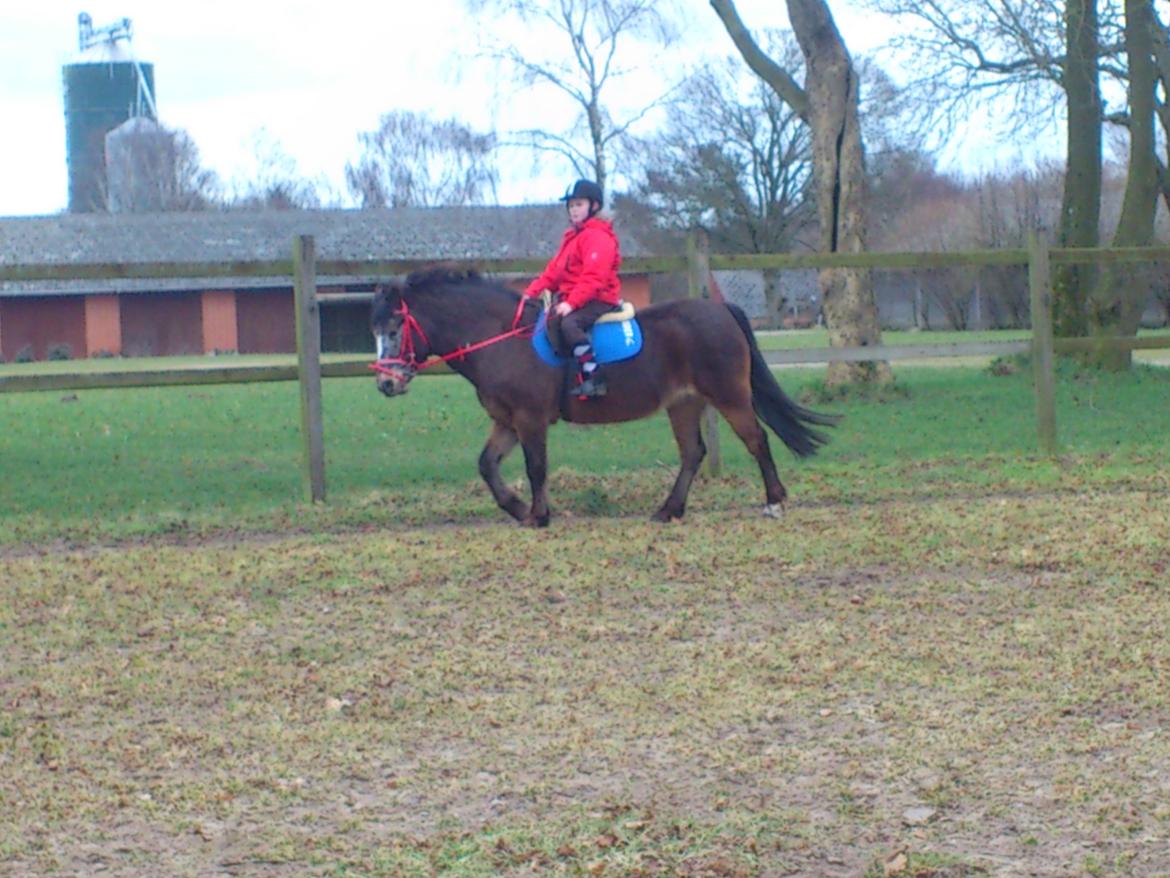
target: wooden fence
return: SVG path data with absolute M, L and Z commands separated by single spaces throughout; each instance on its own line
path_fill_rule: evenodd
M 1050 270 L 1053 264 L 1115 264 L 1170 261 L 1170 248 L 1051 249 L 1044 232 L 1032 234 L 1028 249 L 902 253 L 727 255 L 710 254 L 704 234 L 692 235 L 685 256 L 624 259 L 623 270 L 642 273 L 687 273 L 691 296 L 709 296 L 710 270 L 828 268 L 914 269 L 942 267 L 1028 265 L 1032 327 L 1032 339 L 1019 341 L 765 351 L 764 358 L 771 365 L 902 360 L 972 356 L 1032 355 L 1039 445 L 1045 454 L 1055 454 L 1057 446 L 1053 367 L 1055 354 L 1110 348 L 1122 350 L 1170 348 L 1170 338 L 1107 338 L 1053 339 L 1051 316 L 1052 299 Z M 367 360 L 321 363 L 318 276 L 393 276 L 407 273 L 428 264 L 422 260 L 318 260 L 312 236 L 294 238 L 290 260 L 227 262 L 0 264 L 0 281 L 210 277 L 292 277 L 296 312 L 297 366 L 266 365 L 75 373 L 0 375 L 0 393 L 9 392 L 298 380 L 300 385 L 304 491 L 308 501 L 321 502 L 326 496 L 324 441 L 321 410 L 321 378 L 368 375 Z M 476 260 L 479 270 L 497 273 L 535 274 L 544 268 L 544 259 Z M 720 462 L 714 411 L 708 412 L 704 425 L 711 467 L 717 472 Z

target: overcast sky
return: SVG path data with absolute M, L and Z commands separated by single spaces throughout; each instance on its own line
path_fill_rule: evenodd
M 204 0 L 200 4 L 153 0 L 35 0 L 2 4 L 0 30 L 0 216 L 50 214 L 63 210 L 68 200 L 61 67 L 76 58 L 78 12 L 87 11 L 98 28 L 128 17 L 133 21 L 132 51 L 139 60 L 153 64 L 160 122 L 189 132 L 206 164 L 227 184 L 243 182 L 256 168 L 256 155 L 275 144 L 295 161 L 297 176 L 318 180 L 344 199 L 344 165 L 359 156 L 358 133 L 376 128 L 380 114 L 397 109 L 427 111 L 437 118 L 457 117 L 478 130 L 560 125 L 573 117 L 568 100 L 511 90 L 503 70 L 476 59 L 476 23 L 465 14 L 461 0 L 330 0 L 285 0 L 278 4 Z M 691 16 L 684 46 L 655 64 L 665 69 L 703 56 L 733 54 L 733 46 L 706 0 L 678 0 Z M 502 168 L 501 203 L 550 201 L 561 191 L 572 169 L 552 163 L 536 174 L 528 165 Z M 851 12 L 840 0 L 831 3 L 847 43 L 854 53 L 873 48 L 881 37 L 874 18 Z M 787 27 L 783 0 L 741 0 L 737 5 L 750 28 Z M 609 96 L 610 103 L 647 101 L 657 88 L 648 69 L 641 82 Z M 985 164 L 1001 158 L 989 152 Z M 518 42 L 534 37 L 517 32 Z

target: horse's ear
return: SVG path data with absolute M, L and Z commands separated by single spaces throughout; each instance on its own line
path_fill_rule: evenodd
M 389 320 L 392 315 L 393 305 L 391 296 L 392 288 L 389 284 L 378 283 L 374 285 L 371 306 L 371 326 L 376 326 Z
M 373 298 L 376 300 L 390 300 L 393 296 L 398 291 L 394 284 L 389 282 L 377 282 L 373 288 Z

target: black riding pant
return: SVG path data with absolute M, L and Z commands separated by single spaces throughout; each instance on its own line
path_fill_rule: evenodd
M 560 341 L 559 353 L 563 356 L 570 356 L 574 348 L 589 341 L 587 333 L 598 319 L 605 314 L 615 309 L 615 306 L 603 301 L 595 300 L 586 303 L 562 318 L 554 316 L 550 319 L 550 338 Z

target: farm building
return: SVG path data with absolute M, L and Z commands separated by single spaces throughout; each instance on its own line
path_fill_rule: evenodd
M 479 260 L 545 258 L 555 252 L 566 221 L 561 205 L 540 206 L 424 208 L 365 210 L 175 212 L 152 214 L 64 214 L 55 216 L 0 218 L 0 265 L 171 262 L 199 263 L 288 260 L 295 235 L 314 235 L 318 260 L 403 260 L 471 262 Z M 0 281 L 0 362 L 113 355 L 160 356 L 222 352 L 282 353 L 295 351 L 291 278 L 281 277 Z M 972 277 L 935 270 L 874 272 L 875 297 L 883 327 L 977 328 L 1027 325 L 1027 285 L 1025 267 L 994 268 Z M 323 351 L 368 351 L 367 306 L 353 301 L 321 308 Z M 816 323 L 820 308 L 814 270 L 784 271 L 785 325 L 802 326 Z M 684 275 L 622 274 L 624 297 L 636 306 L 687 295 Z M 742 306 L 756 322 L 763 317 L 763 280 L 759 271 L 715 272 L 716 285 L 723 297 Z M 370 291 L 379 278 L 317 276 L 321 296 Z M 618 217 L 623 256 L 664 256 L 661 232 L 653 251 Z M 1164 302 L 1152 294 L 1145 325 L 1165 325 Z
M 198 263 L 289 259 L 294 236 L 314 235 L 318 260 L 408 260 L 472 262 L 490 259 L 546 258 L 555 253 L 566 221 L 560 205 L 506 207 L 408 208 L 369 210 L 182 212 L 152 214 L 70 214 L 42 217 L 0 219 L 0 264 L 48 264 L 181 262 Z M 218 277 L 214 278 L 0 281 L 0 357 L 3 361 L 108 355 L 161 356 L 222 352 L 273 353 L 295 351 L 292 280 L 288 277 Z M 325 351 L 365 351 L 370 345 L 365 304 L 350 302 L 321 308 L 322 346 Z M 317 276 L 320 296 L 369 291 L 381 277 L 329 277 Z M 622 274 L 623 296 L 637 307 L 650 303 L 650 279 L 644 274 Z M 623 256 L 648 255 L 635 236 L 619 226 Z M 521 286 L 529 279 L 516 277 L 512 281 Z

